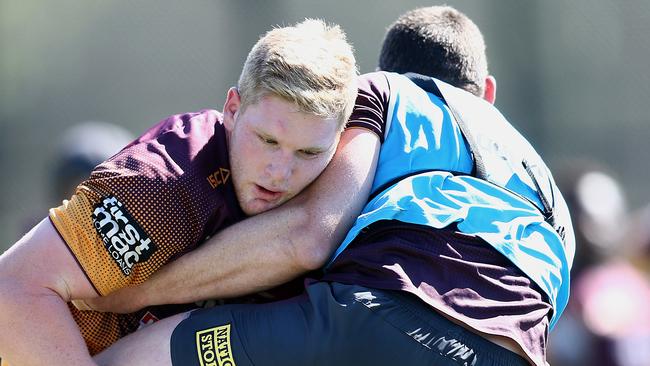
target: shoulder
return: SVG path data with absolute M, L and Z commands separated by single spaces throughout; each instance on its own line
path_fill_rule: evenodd
M 160 121 L 144 133 L 141 137 L 134 141 L 135 144 L 156 140 L 164 136 L 175 135 L 179 137 L 188 139 L 193 138 L 199 138 L 206 139 L 210 137 L 214 134 L 223 132 L 222 121 L 222 114 L 216 110 L 206 109 L 197 112 L 185 113 L 172 115 Z
M 204 161 L 200 157 L 204 155 L 215 154 L 222 159 L 227 159 L 225 130 L 222 124 L 222 116 L 220 112 L 213 110 L 204 110 L 197 112 L 171 115 L 157 123 L 137 139 L 117 154 L 99 166 L 94 173 L 109 171 L 131 173 L 160 175 L 168 178 L 185 173 L 189 169 L 196 165 L 197 161 Z
M 359 93 L 372 94 L 382 99 L 386 98 L 390 93 L 390 86 L 387 72 L 379 71 L 376 72 L 368 73 L 360 75 L 357 79 L 357 82 Z
M 358 93 L 353 112 L 347 125 L 348 128 L 353 127 L 358 127 L 368 129 L 377 135 L 382 141 L 385 134 L 386 128 L 387 115 L 390 101 L 390 88 L 387 77 L 384 72 L 374 72 L 361 75 L 357 78 L 358 89 Z

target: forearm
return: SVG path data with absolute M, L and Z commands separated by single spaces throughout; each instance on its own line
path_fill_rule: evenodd
M 57 293 L 51 290 L 42 288 L 34 288 L 5 278 L 0 280 L 0 356 L 11 365 L 21 366 L 60 365 L 91 366 L 95 365 L 88 352 L 85 344 L 66 304 Z
M 367 200 L 374 173 L 379 144 L 376 136 L 363 130 L 346 131 L 335 157 L 323 174 L 304 192 L 286 204 L 273 210 L 247 219 L 220 232 L 201 247 L 163 268 L 142 285 L 138 295 L 147 298 L 141 305 L 188 302 L 211 298 L 231 297 L 255 292 L 279 285 L 308 271 L 322 266 L 342 239 Z
M 231 241 L 229 232 L 223 232 L 212 239 L 201 248 L 185 255 L 156 273 L 136 291 L 140 291 L 144 301 L 143 305 L 155 305 L 169 303 L 184 303 L 214 298 L 228 298 L 258 292 L 286 282 L 307 271 L 304 265 L 298 264 L 290 242 L 291 238 L 286 238 L 283 230 L 290 229 L 301 231 L 295 221 L 293 212 L 284 212 L 275 214 L 268 224 L 263 220 L 247 220 L 238 227 L 237 241 Z M 259 225 L 269 224 L 263 231 Z M 261 232 L 272 234 L 260 237 Z

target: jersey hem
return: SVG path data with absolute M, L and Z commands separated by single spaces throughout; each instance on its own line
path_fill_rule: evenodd
M 57 234 L 61 239 L 64 243 L 66 248 L 70 253 L 86 278 L 93 288 L 98 296 L 102 296 L 101 292 L 99 291 L 90 278 L 70 247 L 69 246 L 50 216 L 48 214 L 48 219 L 52 225 L 54 227 Z

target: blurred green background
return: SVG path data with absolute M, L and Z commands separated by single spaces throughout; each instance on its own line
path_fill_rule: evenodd
M 51 176 L 58 142 L 64 128 L 86 120 L 108 121 L 126 127 L 136 135 L 169 114 L 208 108 L 221 109 L 227 88 L 235 83 L 245 56 L 259 35 L 274 25 L 292 23 L 307 17 L 317 17 L 342 25 L 356 49 L 361 72 L 373 71 L 385 29 L 399 14 L 417 6 L 440 4 L 422 1 L 288 1 L 146 0 L 134 1 L 24 0 L 0 0 L 0 169 L 0 251 L 12 244 L 37 217 L 44 217 L 51 206 L 57 205 L 62 197 L 51 197 Z M 498 80 L 497 106 L 527 136 L 553 168 L 575 157 L 590 157 L 609 165 L 623 184 L 634 209 L 650 201 L 646 182 L 650 182 L 648 108 L 650 101 L 650 79 L 647 68 L 650 51 L 650 2 L 645 0 L 613 1 L 576 0 L 568 1 L 470 0 L 447 2 L 472 18 L 485 34 L 491 71 Z

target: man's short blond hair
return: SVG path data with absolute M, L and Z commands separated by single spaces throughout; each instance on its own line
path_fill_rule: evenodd
M 358 72 L 352 46 L 347 42 L 345 34 L 339 26 L 327 24 L 320 20 L 308 19 L 293 26 L 275 28 L 265 34 L 254 46 L 248 55 L 238 82 L 238 90 L 241 97 L 241 107 L 243 111 L 248 106 L 256 103 L 267 94 L 278 96 L 297 105 L 300 111 L 326 118 L 337 118 L 340 127 L 345 124 L 351 113 L 357 94 L 356 76 Z

